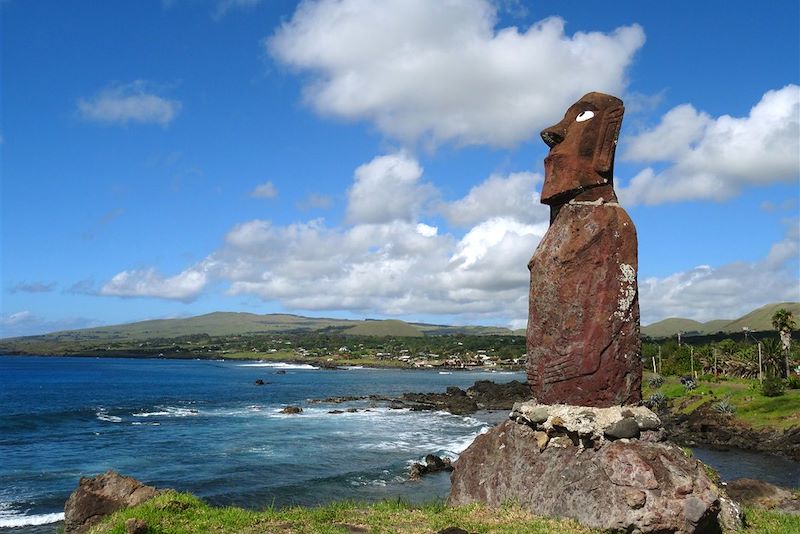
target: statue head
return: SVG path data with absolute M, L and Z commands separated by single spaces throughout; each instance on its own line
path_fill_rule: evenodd
M 624 112 L 623 102 L 615 96 L 594 92 L 585 95 L 568 109 L 562 121 L 541 131 L 541 137 L 550 148 L 549 154 L 545 159 L 545 176 L 541 194 L 541 202 L 553 206 L 561 205 L 588 189 L 599 186 L 612 185 L 614 154 Z

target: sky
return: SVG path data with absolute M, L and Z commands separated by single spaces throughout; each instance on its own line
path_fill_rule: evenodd
M 229 311 L 524 327 L 527 319 L 528 261 L 549 224 L 549 209 L 538 202 L 547 147 L 538 135 L 584 93 L 596 90 L 621 97 L 626 107 L 616 158 L 614 188 L 638 229 L 640 305 L 643 325 L 674 316 L 702 320 L 734 318 L 768 302 L 800 301 L 800 4 L 795 1 L 555 2 L 492 0 L 215 0 L 89 1 L 3 0 L 0 4 L 0 196 L 0 336 L 26 335 L 66 329 Z

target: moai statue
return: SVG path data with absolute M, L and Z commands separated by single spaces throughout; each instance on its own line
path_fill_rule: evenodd
M 529 263 L 531 276 L 527 336 L 527 376 L 533 395 L 540 403 L 581 405 L 602 407 L 635 403 L 641 400 L 640 324 L 637 279 L 637 238 L 633 222 L 617 201 L 612 184 L 615 149 L 624 111 L 623 101 L 615 97 L 595 92 L 585 95 L 568 109 L 563 120 L 541 132 L 541 137 L 551 150 L 544 162 L 546 172 L 540 200 L 551 207 L 550 226 Z

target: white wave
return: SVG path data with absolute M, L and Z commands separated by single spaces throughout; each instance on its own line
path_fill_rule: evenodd
M 239 366 L 244 367 L 261 367 L 281 369 L 304 370 L 317 370 L 320 368 L 309 364 L 300 364 L 281 362 L 261 362 L 257 363 L 239 364 Z
M 439 373 L 437 374 L 444 375 L 450 375 L 453 373 L 451 372 L 443 371 L 439 371 Z
M 152 417 L 156 416 L 167 417 L 180 417 L 195 416 L 199 414 L 198 410 L 178 407 L 167 407 L 165 408 L 160 408 L 155 411 L 149 412 L 136 412 L 131 415 L 135 417 Z
M 131 423 L 131 425 L 138 426 L 143 426 L 141 425 L 148 426 L 160 426 L 160 423 L 156 421 L 152 422 L 140 422 L 136 421 Z
M 361 370 L 365 369 L 365 367 L 360 365 L 355 365 L 351 366 L 343 366 L 340 368 L 347 370 Z
M 117 416 L 110 415 L 103 409 L 101 409 L 96 412 L 96 416 L 98 420 L 115 423 L 119 423 L 122 422 L 122 418 Z
M 45 514 L 27 515 L 7 514 L 0 510 L 0 528 L 10 528 L 26 526 L 35 526 L 48 524 L 58 522 L 64 520 L 64 512 Z

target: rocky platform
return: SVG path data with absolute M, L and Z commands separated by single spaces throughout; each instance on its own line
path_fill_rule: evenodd
M 455 463 L 449 504 L 456 505 L 480 502 L 497 507 L 508 501 L 515 501 L 541 515 L 574 518 L 586 526 L 614 531 L 667 534 L 720 532 L 722 528 L 738 528 L 741 524 L 741 511 L 710 478 L 701 463 L 686 456 L 681 448 L 665 440 L 665 434 L 657 416 L 646 408 L 637 406 L 600 408 L 560 405 L 546 405 L 529 402 L 515 405 L 510 419 L 477 438 Z

